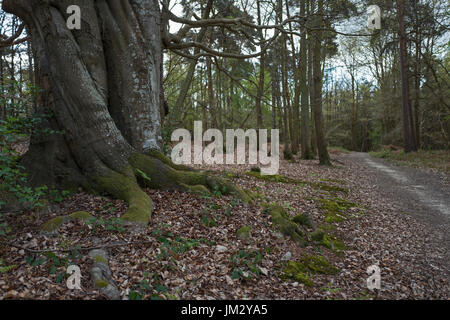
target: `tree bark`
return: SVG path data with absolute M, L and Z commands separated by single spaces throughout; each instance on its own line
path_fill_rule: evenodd
M 405 153 L 417 151 L 416 137 L 410 98 L 410 90 L 408 74 L 408 64 L 406 40 L 406 35 L 404 21 L 404 13 L 403 0 L 397 0 L 397 10 L 399 26 L 400 50 L 400 65 L 402 85 L 402 99 L 403 121 L 404 149 Z
M 313 34 L 314 39 L 313 58 L 313 72 L 314 110 L 314 114 L 316 137 L 320 165 L 331 165 L 331 164 L 324 135 L 323 121 L 322 106 L 322 70 L 321 65 L 322 35 L 320 30 L 316 30 Z M 322 28 L 323 20 L 323 0 L 318 0 L 318 6 L 317 15 L 315 18 L 315 28 L 318 29 Z
M 305 160 L 313 159 L 310 146 L 309 109 L 309 92 L 307 82 L 307 47 L 306 32 L 306 28 L 303 28 L 300 43 L 300 66 L 299 64 L 300 72 L 300 76 L 299 83 L 300 81 L 301 104 L 301 158 Z M 300 15 L 303 16 L 306 14 L 306 0 L 301 0 L 300 7 Z

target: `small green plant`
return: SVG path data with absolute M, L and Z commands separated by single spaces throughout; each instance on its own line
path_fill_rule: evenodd
M 151 278 L 149 278 L 150 273 L 146 271 L 143 274 L 143 278 L 133 289 L 129 294 L 128 297 L 129 300 L 141 300 L 145 299 L 156 300 L 161 300 L 165 298 L 172 299 L 176 299 L 177 296 L 169 293 L 169 287 L 162 285 L 160 282 L 159 276 L 156 274 Z
M 5 236 L 12 231 L 11 227 L 5 222 L 2 220 L 3 216 L 0 212 L 0 236 Z
M 16 265 L 5 265 L 3 259 L 0 258 L 0 273 L 6 273 L 15 268 L 16 268 Z
M 46 186 L 34 188 L 26 186 L 28 178 L 24 167 L 20 165 L 18 160 L 20 155 L 13 147 L 16 143 L 29 139 L 31 134 L 37 135 L 49 135 L 63 133 L 48 129 L 45 124 L 51 116 L 51 110 L 44 110 L 43 113 L 35 114 L 29 118 L 8 116 L 5 120 L 0 120 L 0 193 L 10 194 L 11 199 L 6 201 L 3 198 L 0 202 L 0 208 L 5 205 L 7 201 L 17 202 L 23 206 L 31 209 L 44 206 L 41 200 L 43 197 L 54 198 L 55 201 L 62 200 L 61 195 L 56 195 L 56 190 L 51 190 Z M 4 104 L 6 109 L 14 109 L 16 114 L 20 114 L 20 110 L 25 108 L 22 102 L 12 105 L 10 100 L 2 101 L 5 98 L 0 98 L 0 103 Z M 16 91 L 18 84 L 14 82 L 7 86 L 7 88 L 2 88 L 2 91 Z M 28 88 L 28 93 L 31 94 L 37 90 Z
M 218 225 L 214 218 L 209 218 L 209 217 L 205 215 L 203 216 L 202 216 L 201 220 L 204 225 L 209 228 L 212 227 L 217 227 Z
M 239 252 L 231 256 L 232 273 L 231 275 L 232 279 L 238 279 L 247 281 L 254 277 L 259 278 L 261 271 L 259 264 L 260 264 L 263 258 L 263 252 L 258 250 L 253 251 L 241 250 L 237 251 Z
M 119 218 L 112 218 L 106 219 L 94 217 L 91 217 L 85 221 L 85 225 L 86 225 L 90 228 L 93 233 L 97 233 L 103 230 L 120 233 L 125 231 L 124 224 L 124 222 Z
M 137 172 L 144 180 L 151 181 L 151 178 L 149 177 L 148 176 L 146 173 L 139 169 L 136 170 Z

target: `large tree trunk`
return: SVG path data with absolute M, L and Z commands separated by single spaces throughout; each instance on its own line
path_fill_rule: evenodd
M 44 91 L 39 100 L 41 106 L 49 107 L 53 115 L 47 125 L 63 133 L 47 137 L 33 137 L 29 152 L 24 157 L 23 162 L 30 173 L 32 183 L 59 186 L 80 186 L 100 192 L 106 192 L 129 203 L 129 208 L 122 219 L 134 224 L 148 224 L 152 209 L 151 200 L 141 189 L 137 182 L 148 187 L 189 191 L 206 191 L 218 184 L 227 185 L 230 192 L 237 192 L 244 198 L 245 194 L 226 182 L 197 172 L 183 171 L 184 167 L 177 166 L 158 152 L 160 140 L 160 122 L 162 45 L 160 28 L 161 14 L 157 0 L 120 0 L 114 1 L 100 0 L 94 1 L 72 0 L 63 1 L 15 0 L 4 0 L 3 9 L 18 16 L 26 23 L 32 39 L 38 76 L 38 84 Z M 69 5 L 79 5 L 82 13 L 82 30 L 69 30 L 66 25 L 66 10 Z M 141 178 L 143 171 L 150 179 Z

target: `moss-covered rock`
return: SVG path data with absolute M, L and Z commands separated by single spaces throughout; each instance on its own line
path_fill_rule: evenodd
M 320 229 L 316 229 L 315 231 L 311 233 L 311 239 L 316 242 L 322 242 L 325 236 L 325 232 L 324 231 Z
M 311 277 L 304 265 L 294 261 L 290 261 L 287 266 L 283 269 L 282 279 L 286 279 L 285 280 L 289 278 L 300 282 L 310 287 L 313 286 L 313 281 L 312 283 Z
M 268 212 L 272 218 L 272 222 L 276 227 L 283 235 L 291 237 L 299 246 L 305 246 L 307 242 L 305 239 L 304 234 L 299 228 L 299 227 L 296 223 L 292 222 L 288 214 L 284 208 L 278 205 L 269 205 Z
M 93 259 L 95 262 L 100 263 L 106 264 L 108 263 L 107 259 L 103 256 L 99 254 L 98 254 L 94 256 Z
M 314 285 L 311 279 L 313 274 L 323 274 L 334 275 L 338 273 L 339 269 L 335 268 L 325 257 L 318 255 L 317 256 L 311 255 L 307 255 L 296 261 L 290 261 L 284 269 L 282 275 L 281 274 L 282 279 L 293 279 L 301 282 L 308 286 Z
M 305 213 L 301 213 L 293 218 L 292 220 L 296 223 L 300 225 L 301 225 L 312 228 L 311 227 L 313 226 L 313 223 L 311 218 L 309 214 Z
M 103 279 L 98 279 L 97 281 L 96 279 L 94 283 L 96 287 L 101 289 L 104 288 L 108 287 L 109 283 L 109 282 Z
M 309 255 L 302 258 L 301 258 L 299 262 L 305 266 L 308 269 L 315 273 L 334 275 L 338 273 L 340 269 L 338 269 L 331 264 L 324 256 L 318 255 Z
M 69 218 L 75 220 L 87 220 L 91 218 L 92 217 L 89 212 L 83 211 L 76 211 L 78 212 L 74 212 L 69 215 Z
M 335 236 L 329 234 L 325 234 L 321 242 L 322 245 L 332 250 L 336 253 L 338 254 L 342 254 L 344 252 L 343 251 L 347 250 L 347 246 L 344 243 L 344 242 L 339 239 Z
M 248 239 L 251 235 L 251 226 L 244 226 L 240 228 L 239 228 L 236 233 L 237 237 L 241 239 Z
M 62 216 L 58 216 L 52 219 L 51 219 L 42 225 L 41 230 L 42 231 L 46 233 L 52 233 L 57 232 L 58 228 L 65 222 L 65 218 Z

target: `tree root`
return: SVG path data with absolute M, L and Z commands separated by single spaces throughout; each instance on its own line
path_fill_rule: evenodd
M 89 252 L 89 256 L 93 259 L 93 266 L 90 272 L 93 283 L 96 288 L 100 290 L 101 293 L 107 297 L 112 300 L 120 300 L 120 294 L 116 284 L 115 283 L 112 278 L 110 269 L 108 265 L 108 255 L 105 249 L 94 249 Z
M 170 159 L 159 153 L 153 152 L 151 156 L 135 153 L 129 158 L 129 164 L 121 173 L 108 169 L 106 170 L 104 175 L 93 178 L 97 190 L 108 193 L 114 197 L 125 200 L 129 204 L 129 208 L 126 213 L 121 218 L 130 224 L 144 227 L 149 223 L 152 211 L 152 202 L 150 198 L 141 188 L 141 186 L 160 190 L 189 192 L 199 194 L 209 194 L 213 191 L 219 191 L 225 195 L 232 194 L 247 204 L 252 202 L 252 196 L 225 179 L 198 172 L 186 167 L 174 165 Z
M 306 246 L 307 240 L 304 232 L 300 229 L 298 224 L 292 221 L 284 208 L 278 205 L 266 205 L 264 209 L 272 218 L 272 222 L 279 232 L 285 236 L 289 236 L 296 244 L 302 247 Z

